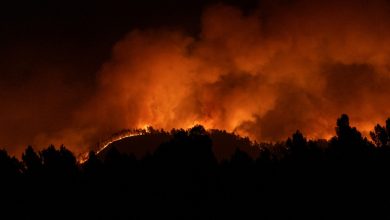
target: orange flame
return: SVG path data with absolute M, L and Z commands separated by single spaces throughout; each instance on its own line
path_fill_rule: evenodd
M 335 120 L 343 113 L 350 115 L 351 123 L 366 134 L 378 123 L 383 122 L 390 114 L 389 102 L 390 92 L 390 25 L 389 2 L 384 0 L 374 1 L 309 1 L 305 0 L 289 1 L 261 1 L 257 9 L 245 13 L 235 7 L 218 4 L 207 8 L 203 13 L 200 34 L 195 37 L 180 31 L 157 29 L 132 31 L 114 46 L 111 59 L 104 64 L 98 75 L 97 91 L 89 102 L 72 112 L 72 119 L 55 132 L 43 132 L 42 136 L 36 135 L 34 141 L 43 146 L 53 142 L 63 143 L 77 152 L 83 152 L 102 137 L 124 128 L 139 128 L 146 124 L 167 130 L 174 128 L 188 128 L 195 124 L 202 124 L 209 129 L 222 129 L 250 137 L 258 142 L 283 140 L 299 129 L 310 138 L 328 138 L 334 134 Z M 105 146 L 115 139 L 102 143 L 99 149 Z

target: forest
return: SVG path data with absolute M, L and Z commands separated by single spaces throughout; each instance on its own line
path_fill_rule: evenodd
M 284 142 L 255 144 L 244 138 L 230 135 L 222 130 L 217 133 L 220 137 L 229 136 L 236 147 L 231 154 L 226 153 L 222 158 L 220 148 L 214 148 L 214 142 L 217 131 L 212 132 L 199 125 L 187 130 L 176 129 L 169 132 L 153 130 L 156 134 L 165 134 L 168 138 L 156 148 L 142 156 L 119 150 L 113 145 L 100 154 L 91 151 L 87 160 L 81 164 L 73 153 L 63 146 L 57 148 L 52 145 L 38 152 L 29 145 L 19 159 L 11 156 L 4 150 L 0 150 L 0 181 L 1 192 L 0 219 L 336 219 L 341 218 L 386 219 L 390 217 L 390 118 L 382 125 L 377 125 L 370 134 L 370 139 L 363 136 L 355 127 L 351 127 L 348 116 L 344 114 L 337 119 L 335 127 L 335 136 L 329 140 L 309 140 L 298 130 Z

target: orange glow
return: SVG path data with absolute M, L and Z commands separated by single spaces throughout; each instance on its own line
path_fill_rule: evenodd
M 96 154 L 98 154 L 104 150 L 111 144 L 117 141 L 121 140 L 125 138 L 137 136 L 142 135 L 148 132 L 148 128 L 151 126 L 145 125 L 143 130 L 125 130 L 115 134 L 111 135 L 112 136 L 103 141 L 99 143 L 96 151 Z M 78 160 L 79 163 L 82 164 L 88 160 L 88 156 L 89 152 L 87 152 L 79 155 Z
M 126 128 L 140 128 L 150 126 L 160 129 L 185 128 L 202 123 L 207 129 L 222 129 L 246 136 L 257 141 L 272 141 L 283 140 L 299 129 L 310 138 L 329 138 L 334 135 L 335 120 L 343 113 L 349 114 L 352 124 L 366 135 L 378 123 L 383 123 L 390 114 L 389 102 L 390 92 L 390 24 L 389 3 L 385 1 L 328 1 L 318 2 L 302 0 L 279 6 L 273 1 L 263 1 L 258 9 L 245 14 L 237 8 L 224 5 L 211 6 L 204 11 L 200 36 L 194 37 L 179 31 L 163 30 L 133 30 L 114 46 L 111 59 L 104 64 L 98 75 L 98 91 L 88 103 L 73 112 L 73 121 L 58 133 L 67 135 L 45 135 L 35 139 L 35 143 L 62 142 L 76 152 L 84 152 L 101 138 Z M 112 139 L 99 146 L 100 150 L 116 139 Z M 130 133 L 117 138 L 127 137 Z

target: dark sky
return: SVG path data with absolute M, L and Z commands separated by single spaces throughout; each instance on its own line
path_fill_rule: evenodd
M 103 62 L 109 58 L 112 46 L 128 32 L 134 29 L 161 28 L 169 28 L 180 29 L 192 34 L 196 35 L 199 29 L 199 22 L 202 9 L 206 6 L 219 1 L 195 0 L 186 1 L 176 0 L 159 1 L 149 0 L 106 1 L 14 1 L 2 2 L 0 8 L 0 61 L 1 85 L 18 83 L 38 73 L 40 67 L 66 68 L 68 77 L 72 80 L 75 75 L 82 81 L 95 80 L 95 74 Z M 238 3 L 234 1 L 224 1 L 248 9 L 256 5 L 258 1 L 246 0 Z
M 201 15 L 205 7 L 222 1 L 192 0 L 188 1 L 176 0 L 161 1 L 147 0 L 107 1 L 77 1 L 73 0 L 59 1 L 1 1 L 0 10 L 0 99 L 2 106 L 0 110 L 0 148 L 6 148 L 11 153 L 19 154 L 21 149 L 28 144 L 35 144 L 37 139 L 46 139 L 50 132 L 57 132 L 62 133 L 62 127 L 73 126 L 69 124 L 73 117 L 73 112 L 86 103 L 96 92 L 96 77 L 104 63 L 110 60 L 113 46 L 130 32 L 136 29 L 167 29 L 178 30 L 195 37 L 199 34 Z M 249 11 L 259 3 L 253 0 L 241 1 L 237 4 L 233 0 L 225 2 Z M 35 146 L 39 148 L 44 146 Z
M 389 106 L 390 0 L 323 1 L 301 0 L 268 0 L 220 1 L 216 0 L 120 1 L 69 1 L 1 1 L 0 10 L 0 147 L 18 156 L 28 143 L 41 150 L 49 144 L 63 144 L 78 153 L 94 148 L 95 143 L 120 130 L 150 125 L 165 129 L 189 127 L 199 122 L 207 127 L 235 131 L 258 141 L 271 141 L 284 139 L 298 128 L 311 137 L 330 137 L 334 132 L 334 121 L 341 113 L 347 113 L 365 133 L 390 115 L 390 108 L 382 107 L 379 111 L 375 106 Z

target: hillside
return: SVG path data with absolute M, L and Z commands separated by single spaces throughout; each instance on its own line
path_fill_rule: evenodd
M 148 154 L 153 152 L 162 144 L 172 139 L 174 135 L 178 130 L 173 130 L 169 133 L 161 130 L 156 130 L 150 129 L 152 130 L 141 135 L 133 136 L 121 139 L 110 144 L 103 150 L 99 153 L 99 157 L 103 157 L 108 152 L 110 148 L 115 147 L 119 152 L 127 154 L 132 154 L 139 158 L 141 158 Z M 229 159 L 234 153 L 237 148 L 245 152 L 253 158 L 257 157 L 260 153 L 260 149 L 258 145 L 250 141 L 250 139 L 241 137 L 233 133 L 226 132 L 221 130 L 214 129 L 208 131 L 208 135 L 209 135 L 212 141 L 213 150 L 218 160 Z

